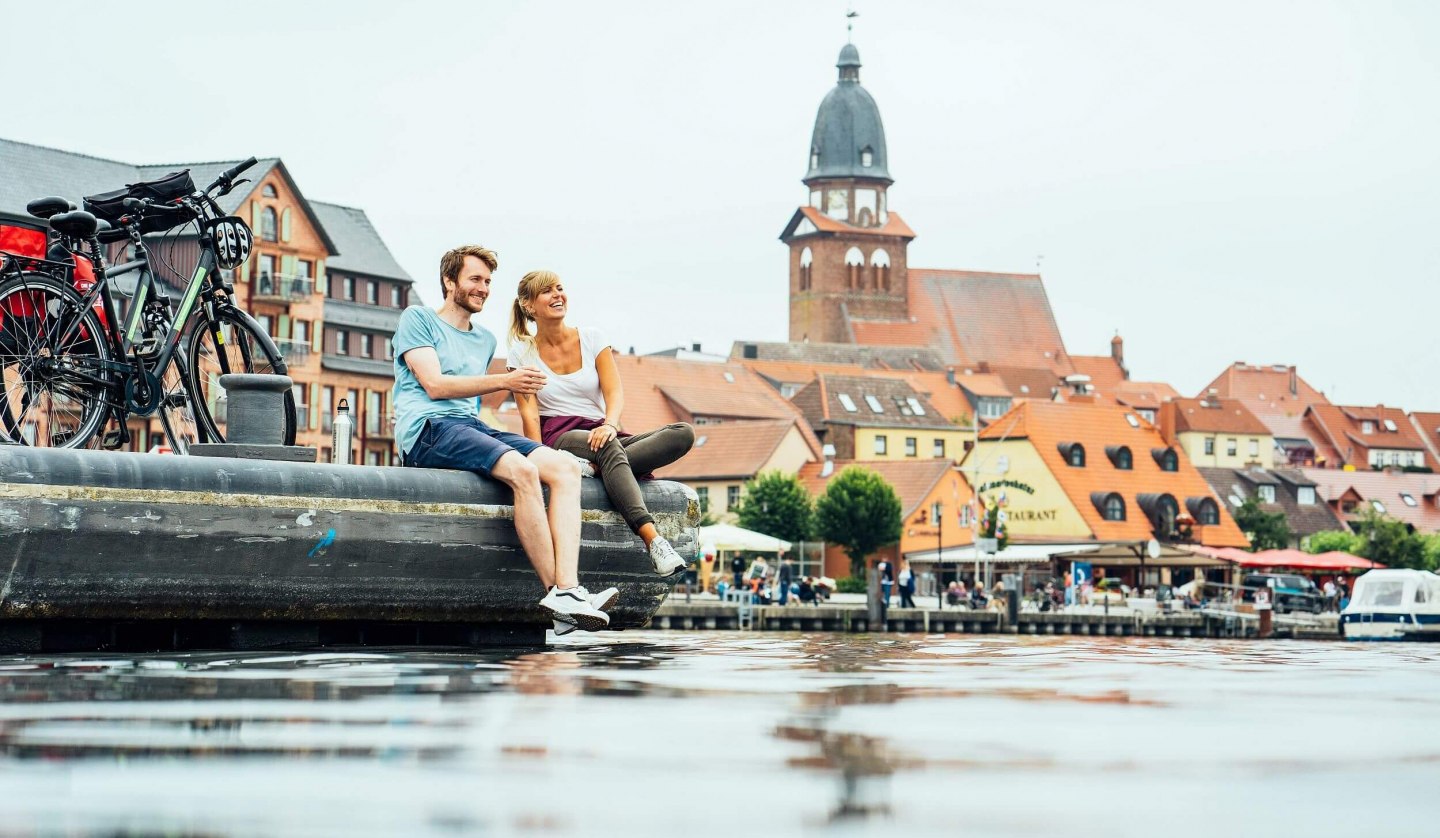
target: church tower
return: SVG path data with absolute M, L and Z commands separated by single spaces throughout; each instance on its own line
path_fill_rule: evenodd
M 837 83 L 820 104 L 812 135 L 804 184 L 809 188 L 809 203 L 796 211 L 780 238 L 790 248 L 790 341 L 853 342 L 850 319 L 901 320 L 908 318 L 906 250 L 915 233 L 887 206 L 887 189 L 892 183 L 883 126 L 876 101 L 859 83 L 860 57 L 854 44 L 846 44 L 839 53 Z

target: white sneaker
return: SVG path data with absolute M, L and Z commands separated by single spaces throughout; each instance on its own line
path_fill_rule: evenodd
M 605 611 L 618 598 L 619 589 L 612 586 L 598 593 L 588 596 L 592 606 L 601 611 Z M 553 619 L 553 630 L 556 636 L 564 636 L 579 629 L 574 623 L 563 621 L 559 619 Z
M 663 577 L 669 577 L 674 576 L 684 571 L 688 563 L 675 550 L 666 538 L 657 536 L 651 543 L 648 551 L 652 564 L 653 571 Z
M 596 477 L 596 471 L 594 465 L 587 460 L 572 454 L 572 456 L 579 465 L 582 478 L 592 478 Z
M 605 612 L 595 607 L 587 590 L 580 586 L 564 589 L 552 587 L 538 605 L 551 613 L 553 619 L 568 623 L 587 631 L 597 631 L 608 626 L 609 618 Z

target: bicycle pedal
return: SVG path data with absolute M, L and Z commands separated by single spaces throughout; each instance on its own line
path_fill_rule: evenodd
M 187 403 L 188 399 L 184 393 L 177 392 L 168 394 L 165 398 L 165 402 L 166 406 L 178 408 L 184 407 Z
M 142 338 L 140 343 L 136 344 L 133 350 L 136 355 L 142 357 L 149 357 L 158 354 L 163 344 L 158 338 L 150 337 Z
M 108 431 L 103 435 L 101 445 L 102 449 L 107 450 L 118 450 L 124 446 L 126 435 L 119 429 Z

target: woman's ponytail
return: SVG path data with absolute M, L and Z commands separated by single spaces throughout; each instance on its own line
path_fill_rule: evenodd
M 529 323 L 532 319 L 525 311 L 522 305 L 521 299 L 518 295 L 512 303 L 511 320 L 509 331 L 509 338 L 511 343 L 529 342 L 531 338 Z

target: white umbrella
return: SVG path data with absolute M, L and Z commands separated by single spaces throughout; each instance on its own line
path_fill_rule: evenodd
M 712 545 L 720 551 L 741 551 L 779 553 L 787 551 L 791 548 L 790 542 L 733 525 L 718 524 L 711 526 L 703 526 L 699 528 L 699 540 L 701 544 Z

